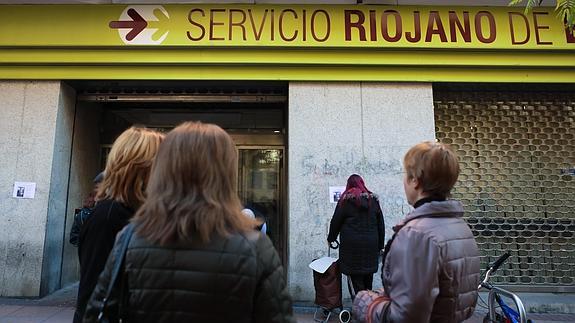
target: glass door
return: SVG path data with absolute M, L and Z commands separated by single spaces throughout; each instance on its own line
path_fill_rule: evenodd
M 238 191 L 241 200 L 245 207 L 252 209 L 256 215 L 265 219 L 267 228 L 267 234 L 270 238 L 284 262 L 286 254 L 285 245 L 286 225 L 285 225 L 282 184 L 283 180 L 283 148 L 273 147 L 245 147 L 240 146 L 238 149 L 239 154 Z

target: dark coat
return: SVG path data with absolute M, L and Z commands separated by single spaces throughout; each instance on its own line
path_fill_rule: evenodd
M 195 239 L 166 247 L 154 244 L 138 236 L 136 230 L 129 245 L 125 260 L 124 274 L 121 281 L 113 292 L 110 303 L 117 302 L 119 298 L 127 300 L 122 309 L 128 322 L 206 322 L 215 323 L 234 322 L 238 323 L 259 322 L 265 323 L 284 322 L 296 322 L 292 312 L 292 302 L 288 292 L 284 270 L 276 250 L 267 236 L 255 231 L 244 234 L 234 234 L 228 237 L 215 237 L 207 244 Z M 86 309 L 85 322 L 96 322 L 99 308 L 106 292 L 114 262 L 115 251 L 110 258 Z M 126 296 L 120 297 L 122 290 Z
M 74 322 L 79 322 L 84 313 L 85 307 L 96 285 L 99 276 L 104 268 L 109 254 L 114 244 L 117 233 L 127 224 L 129 220 L 134 214 L 133 210 L 118 202 L 110 200 L 105 200 L 98 203 L 91 214 L 82 226 L 80 231 L 78 248 L 80 264 L 80 281 Z
M 376 273 L 378 269 L 378 258 L 380 250 L 383 249 L 385 240 L 384 222 L 382 212 L 377 197 L 372 194 L 361 194 L 359 201 L 351 195 L 345 194 L 340 200 L 338 204 L 331 220 L 328 238 L 328 242 L 333 242 L 340 234 L 340 240 L 339 261 L 341 272 L 348 275 L 363 275 Z

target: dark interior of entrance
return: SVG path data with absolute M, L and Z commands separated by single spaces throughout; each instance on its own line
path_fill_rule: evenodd
M 74 208 L 73 201 L 81 198 L 81 192 L 89 192 L 93 175 L 104 169 L 107 154 L 114 140 L 119 134 L 132 125 L 140 125 L 166 132 L 184 121 L 197 121 L 216 124 L 224 129 L 232 136 L 238 149 L 238 194 L 243 204 L 265 218 L 269 235 L 285 264 L 287 257 L 287 224 L 285 206 L 286 197 L 284 160 L 286 144 L 287 83 L 234 82 L 71 82 L 77 93 L 77 102 L 70 189 L 69 208 Z M 63 280 L 73 281 L 77 265 L 63 265 Z M 75 252 L 71 249 L 65 250 L 67 262 L 75 262 Z

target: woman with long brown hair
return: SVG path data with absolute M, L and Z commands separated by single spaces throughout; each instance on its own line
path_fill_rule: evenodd
M 109 254 L 114 244 L 116 235 L 129 221 L 145 199 L 145 193 L 152 163 L 164 136 L 160 133 L 149 129 L 138 127 L 131 127 L 122 133 L 115 141 L 108 156 L 103 181 L 99 184 L 96 199 L 98 201 L 91 215 L 82 226 L 79 236 L 80 282 L 74 322 L 81 322 L 86 305 L 96 285 L 98 278 L 104 267 Z
M 266 322 L 295 322 L 292 312 L 292 303 L 288 293 L 283 269 L 278 255 L 268 237 L 253 229 L 259 223 L 241 214 L 242 206 L 237 194 L 237 152 L 231 137 L 217 125 L 187 122 L 170 131 L 161 146 L 154 164 L 147 192 L 148 197 L 133 219 L 135 230 L 125 253 L 123 270 L 108 302 L 119 302 L 120 306 L 107 312 L 110 317 L 132 322 Z M 112 268 L 122 254 L 114 252 L 110 258 L 89 303 L 85 318 L 87 322 L 95 322 L 112 276 Z M 131 226 L 119 235 L 115 250 L 120 250 L 121 244 Z M 130 295 L 124 298 L 117 295 Z

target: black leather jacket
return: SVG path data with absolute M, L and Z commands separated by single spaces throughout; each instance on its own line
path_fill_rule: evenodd
M 109 303 L 114 303 L 121 299 L 126 300 L 121 310 L 127 322 L 260 322 L 265 323 L 296 322 L 292 312 L 292 302 L 288 292 L 283 268 L 277 253 L 268 237 L 255 231 L 244 234 L 235 234 L 227 238 L 216 237 L 206 244 L 199 241 L 193 241 L 165 247 L 155 245 L 138 236 L 136 231 L 133 236 L 126 255 L 124 273 L 118 286 L 124 286 L 123 290 L 125 295 L 121 296 L 117 288 Z M 99 309 L 111 276 L 115 252 L 112 252 L 88 305 L 83 322 L 96 322 Z M 118 243 L 113 247 L 118 248 Z
M 86 207 L 76 210 L 72 227 L 70 232 L 69 241 L 74 246 L 78 247 L 79 241 L 79 237 L 81 229 L 83 225 L 87 220 L 92 213 L 94 209 Z
M 97 203 L 92 213 L 81 227 L 79 238 L 78 251 L 80 263 L 80 278 L 74 323 L 78 323 L 83 316 L 86 305 L 98 281 L 98 278 L 103 270 L 109 255 L 114 245 L 116 235 L 122 230 L 134 213 L 132 209 L 119 202 L 111 200 L 104 200 Z

